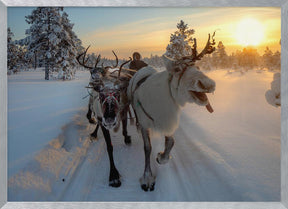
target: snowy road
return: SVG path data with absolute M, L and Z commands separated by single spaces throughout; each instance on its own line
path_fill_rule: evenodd
M 126 146 L 121 135 L 117 133 L 112 134 L 114 147 L 115 162 L 122 177 L 122 184 L 120 188 L 112 188 L 108 186 L 109 166 L 109 162 L 106 151 L 106 146 L 102 134 L 99 134 L 99 140 L 91 143 L 87 134 L 93 130 L 93 127 L 87 124 L 84 111 L 77 115 L 75 119 L 64 127 L 62 132 L 59 137 L 46 146 L 42 151 L 35 156 L 35 162 L 33 162 L 20 174 L 10 179 L 10 185 L 21 178 L 25 178 L 30 185 L 36 188 L 33 198 L 38 200 L 91 201 L 184 201 L 207 200 L 207 197 L 214 197 L 208 200 L 243 200 L 241 193 L 235 191 L 232 184 L 234 179 L 229 179 L 232 173 L 231 168 L 223 162 L 215 165 L 215 159 L 203 152 L 203 149 L 210 149 L 206 145 L 191 141 L 191 137 L 180 127 L 175 136 L 176 139 L 181 138 L 182 143 L 176 143 L 172 153 L 172 158 L 168 164 L 164 165 L 158 165 L 155 160 L 156 154 L 164 148 L 164 139 L 157 137 L 153 137 L 152 169 L 157 176 L 155 192 L 146 193 L 141 190 L 139 180 L 144 168 L 144 159 L 143 144 L 134 126 L 129 128 L 133 139 L 132 146 Z M 28 195 L 25 199 L 31 197 L 31 192 L 24 194 L 18 194 L 22 197 Z M 219 158 L 220 158 L 218 153 L 212 153 Z M 40 194 L 37 189 L 43 190 Z M 207 189 L 211 187 L 215 189 Z
M 128 131 L 132 138 L 132 146 L 126 146 L 120 132 L 111 134 L 114 147 L 114 155 L 115 163 L 121 175 L 122 184 L 120 188 L 112 188 L 108 186 L 109 162 L 104 139 L 99 130 L 98 141 L 90 142 L 89 133 L 93 131 L 94 126 L 89 124 L 85 116 L 86 107 L 81 108 L 62 128 L 58 136 L 48 142 L 43 148 L 38 150 L 26 164 L 9 176 L 8 201 L 28 200 L 33 201 L 153 201 L 279 201 L 280 197 L 280 109 L 269 105 L 265 100 L 265 91 L 269 89 L 273 74 L 266 72 L 262 74 L 251 72 L 241 77 L 234 75 L 228 75 L 222 72 L 211 72 L 209 76 L 216 80 L 217 85 L 215 95 L 211 95 L 210 101 L 216 111 L 212 114 L 208 113 L 205 108 L 194 105 L 188 105 L 182 110 L 180 126 L 175 134 L 176 143 L 171 153 L 172 158 L 166 165 L 160 165 L 156 163 L 155 159 L 158 152 L 164 150 L 164 138 L 158 135 L 152 135 L 152 171 L 157 175 L 155 190 L 151 192 L 145 192 L 141 190 L 139 181 L 144 169 L 144 155 L 142 139 L 134 126 L 128 125 Z

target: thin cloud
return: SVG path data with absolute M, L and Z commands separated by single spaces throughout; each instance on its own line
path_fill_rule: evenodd
M 191 28 L 196 30 L 195 36 L 201 48 L 206 43 L 208 33 L 213 33 L 216 29 L 216 41 L 223 41 L 228 51 L 234 51 L 237 45 L 241 49 L 235 38 L 235 32 L 237 23 L 245 17 L 252 17 L 259 20 L 266 27 L 266 36 L 267 40 L 262 44 L 269 44 L 279 42 L 280 38 L 280 24 L 281 12 L 279 8 L 221 8 L 217 9 L 209 8 L 206 10 L 187 15 L 176 15 L 170 17 L 164 16 L 133 21 L 112 27 L 102 27 L 82 37 L 84 45 L 92 44 L 91 50 L 107 52 L 107 56 L 111 57 L 111 50 L 119 50 L 121 55 L 126 56 L 134 50 L 141 50 L 145 54 L 150 54 L 155 52 L 160 53 L 164 53 L 167 45 L 169 42 L 170 34 L 176 30 L 176 24 L 182 19 Z M 150 52 L 147 50 L 153 50 Z

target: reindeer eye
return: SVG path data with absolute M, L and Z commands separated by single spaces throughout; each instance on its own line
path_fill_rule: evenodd
M 174 72 L 180 72 L 182 70 L 178 67 L 176 67 L 175 69 L 174 67 Z
M 94 86 L 94 90 L 98 92 L 100 91 L 100 87 L 98 86 Z
M 103 90 L 103 86 L 101 85 L 94 85 L 94 87 L 93 87 L 95 91 L 100 92 L 100 94 Z

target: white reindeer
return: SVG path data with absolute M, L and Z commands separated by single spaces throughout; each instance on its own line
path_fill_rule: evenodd
M 172 60 L 164 55 L 164 60 L 167 71 L 158 72 L 150 66 L 146 67 L 138 71 L 129 82 L 127 93 L 129 99 L 135 112 L 142 135 L 144 143 L 145 161 L 145 167 L 143 176 L 140 179 L 141 186 L 144 191 L 154 191 L 155 177 L 152 173 L 150 165 L 151 143 L 149 133 L 152 130 L 162 133 L 165 137 L 165 148 L 163 152 L 159 152 L 156 159 L 159 164 L 167 163 L 169 159 L 169 154 L 174 144 L 174 140 L 173 135 L 179 124 L 179 117 L 181 108 L 187 103 L 194 103 L 206 107 L 209 112 L 214 112 L 205 93 L 210 93 L 215 91 L 215 82 L 205 75 L 194 65 L 196 60 L 200 59 L 206 54 L 212 53 L 215 49 L 215 41 L 210 43 L 210 34 L 205 49 L 198 55 L 196 49 L 196 39 L 194 39 L 194 47 L 191 56 L 182 57 L 180 60 Z

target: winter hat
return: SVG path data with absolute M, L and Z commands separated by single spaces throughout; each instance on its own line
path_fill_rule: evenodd
M 142 57 L 141 56 L 139 52 L 134 52 L 133 55 L 133 60 L 138 60 Z M 137 59 L 137 58 L 138 58 L 139 59 Z

